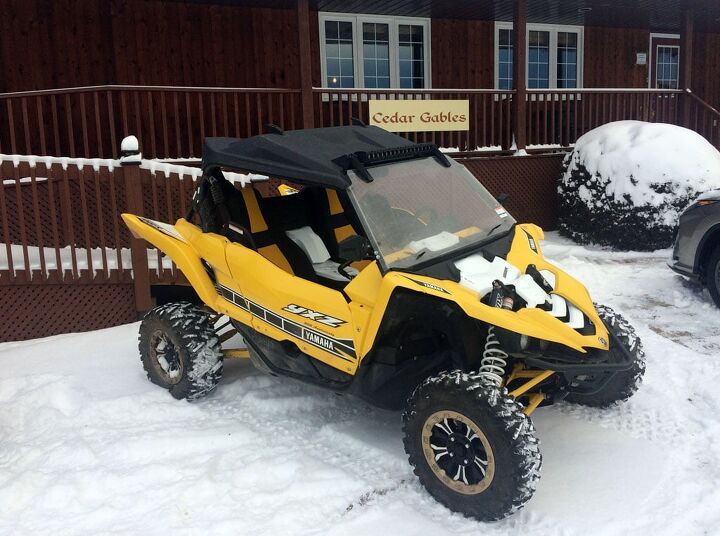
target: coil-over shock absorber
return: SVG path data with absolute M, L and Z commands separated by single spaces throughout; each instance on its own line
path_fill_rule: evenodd
M 488 329 L 486 340 L 479 370 L 479 375 L 493 383 L 498 387 L 502 386 L 503 378 L 507 364 L 508 354 L 502 348 L 495 332 L 495 326 L 490 325 Z M 508 310 L 513 310 L 514 300 L 511 294 L 501 282 L 497 280 L 493 282 L 493 289 L 490 299 L 490 305 Z

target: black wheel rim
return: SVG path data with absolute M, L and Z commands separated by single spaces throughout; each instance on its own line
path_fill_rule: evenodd
M 494 476 L 495 463 L 491 447 L 487 438 L 478 425 L 466 416 L 454 411 L 439 411 L 428 417 L 423 428 L 423 450 L 426 460 L 438 479 L 452 489 L 464 494 L 477 494 L 488 488 Z
M 153 364 L 157 372 L 164 381 L 172 386 L 176 384 L 181 380 L 183 373 L 183 365 L 179 349 L 166 333 L 161 330 L 156 330 L 152 335 L 150 343 L 150 353 Z

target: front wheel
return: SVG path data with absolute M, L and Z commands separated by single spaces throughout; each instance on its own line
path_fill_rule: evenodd
M 150 381 L 166 389 L 177 399 L 196 399 L 205 395 L 215 388 L 222 375 L 222 357 L 220 341 L 215 332 L 211 315 L 204 310 L 192 304 L 180 302 L 159 306 L 149 311 L 142 320 L 139 332 L 139 349 L 142 363 Z
M 705 266 L 705 272 L 704 277 L 705 283 L 712 298 L 716 305 L 720 308 L 720 247 L 716 247 L 710 256 Z
M 626 400 L 632 396 L 640 386 L 646 367 L 645 355 L 641 341 L 631 324 L 622 316 L 609 307 L 602 305 L 596 305 L 597 313 L 616 338 L 625 348 L 632 357 L 632 366 L 627 370 L 615 373 L 605 385 L 597 392 L 590 394 L 583 394 L 572 390 L 573 386 L 570 387 L 570 391 L 565 400 L 569 402 L 587 406 L 604 408 Z M 610 352 L 618 361 L 623 359 L 622 350 L 618 348 L 614 348 L 611 340 Z M 582 386 L 582 379 L 577 386 Z
M 412 466 L 421 483 L 436 500 L 452 510 L 482 521 L 501 520 L 523 506 L 532 497 L 539 474 L 541 458 L 532 422 L 524 413 L 521 405 L 501 390 L 474 374 L 452 371 L 429 378 L 415 390 L 409 401 L 404 416 L 404 446 Z

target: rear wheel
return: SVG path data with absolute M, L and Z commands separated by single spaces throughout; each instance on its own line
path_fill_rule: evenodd
M 595 407 L 608 407 L 631 397 L 639 387 L 646 368 L 645 355 L 641 341 L 631 324 L 622 316 L 609 307 L 602 305 L 596 305 L 597 313 L 607 326 L 608 330 L 612 332 L 632 357 L 632 367 L 625 371 L 617 372 L 598 392 L 591 394 L 583 394 L 572 391 L 572 386 L 565 400 L 573 403 Z M 610 351 L 617 362 L 625 358 L 620 348 L 613 348 L 612 340 Z M 581 380 L 578 386 L 582 386 Z
M 490 521 L 504 518 L 523 506 L 533 494 L 541 465 L 541 458 L 532 423 L 519 403 L 507 396 L 507 392 L 487 383 L 477 375 L 454 371 L 442 373 L 427 380 L 415 390 L 409 401 L 404 416 L 404 444 L 410 462 L 421 483 L 436 500 L 452 510 L 482 521 Z
M 215 332 L 210 313 L 190 303 L 171 303 L 154 308 L 148 312 L 142 320 L 139 332 L 139 349 L 143 366 L 150 381 L 169 390 L 173 397 L 180 399 L 195 399 L 203 396 L 215 388 L 222 375 L 222 356 L 220 342 Z
M 704 277 L 706 285 L 713 300 L 718 307 L 720 307 L 720 247 L 716 247 L 714 251 L 711 254 L 706 264 Z

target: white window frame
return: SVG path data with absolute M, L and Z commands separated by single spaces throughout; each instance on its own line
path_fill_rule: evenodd
M 679 50 L 678 61 L 678 84 L 680 87 L 680 65 L 681 59 L 680 41 L 678 41 L 678 45 L 657 45 L 653 46 L 653 38 L 664 39 L 675 39 L 680 40 L 681 38 L 680 34 L 662 33 L 650 33 L 648 47 L 649 51 L 648 56 L 648 80 L 647 84 L 649 89 L 657 89 L 652 83 L 653 81 L 653 73 L 655 61 L 655 55 L 654 53 L 657 46 L 677 46 Z
M 550 50 L 549 73 L 549 89 L 557 89 L 557 45 L 559 32 L 572 32 L 578 34 L 577 49 L 577 65 L 576 69 L 577 79 L 576 88 L 559 88 L 563 89 L 579 89 L 583 87 L 584 47 L 584 26 L 545 24 L 526 24 L 526 48 L 529 41 L 529 31 L 544 31 L 549 32 L 549 46 Z M 494 88 L 499 90 L 499 30 L 513 30 L 513 22 L 496 21 L 494 36 Z M 529 69 L 529 55 L 526 50 L 525 55 L 526 59 L 525 72 L 526 85 Z M 513 63 L 517 55 L 515 51 L 516 46 L 513 41 Z M 531 88 L 541 90 L 546 88 Z
M 414 89 L 428 89 L 432 87 L 432 80 L 430 50 L 431 37 L 430 30 L 431 26 L 429 18 L 425 18 L 355 14 L 328 12 L 318 12 L 319 26 L 321 73 L 321 87 L 325 89 L 350 89 L 348 88 L 327 88 L 327 67 L 324 25 L 326 20 L 348 22 L 352 22 L 353 40 L 353 57 L 355 89 L 381 90 L 392 89 L 405 92 L 412 91 L 413 88 L 400 88 L 399 63 L 399 46 L 398 25 L 405 24 L 422 26 L 424 38 L 423 47 L 425 78 L 423 88 Z M 389 29 L 390 88 L 364 88 L 364 62 L 363 51 L 362 26 L 364 22 L 387 24 Z

